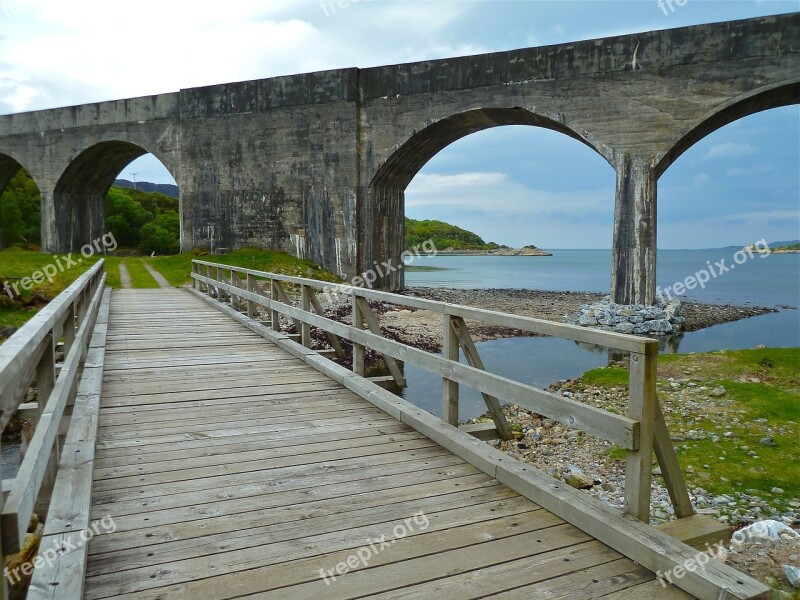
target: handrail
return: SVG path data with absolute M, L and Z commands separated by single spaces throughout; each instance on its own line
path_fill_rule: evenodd
M 88 282 L 96 277 L 103 269 L 104 258 L 83 274 L 14 333 L 0 348 L 0 431 L 4 430 L 24 395 L 20 399 L 18 391 L 13 384 L 18 382 L 24 368 L 30 365 L 48 335 L 54 332 L 60 335 L 69 309 L 74 307 L 76 299 L 80 299 Z M 23 384 L 30 383 L 30 379 Z
M 296 285 L 306 286 L 336 295 L 355 295 L 370 300 L 380 301 L 483 322 L 487 324 L 506 327 L 543 335 L 565 338 L 570 340 L 595 344 L 618 350 L 654 355 L 658 353 L 658 341 L 632 335 L 592 329 L 530 317 L 525 317 L 489 310 L 425 299 L 349 285 L 302 278 L 198 260 L 192 260 L 193 264 L 217 268 Z
M 58 465 L 58 429 L 66 407 L 74 401 L 78 385 L 80 369 L 84 361 L 105 285 L 104 260 L 101 259 L 45 307 L 0 347 L 0 431 L 4 429 L 19 407 L 30 386 L 35 380 L 38 394 L 37 409 L 37 425 L 28 450 L 6 501 L 2 505 L 0 524 L 3 555 L 18 552 L 24 539 L 37 497 L 45 480 L 54 481 Z M 61 338 L 64 343 L 64 361 L 58 373 L 55 357 L 55 348 Z
M 301 346 L 311 347 L 310 327 L 317 327 L 331 336 L 349 340 L 353 345 L 353 372 L 364 376 L 363 354 L 367 346 L 382 354 L 391 368 L 395 360 L 409 363 L 442 376 L 444 421 L 458 426 L 458 384 L 464 384 L 482 392 L 499 433 L 507 429 L 496 396 L 621 446 L 627 450 L 626 463 L 625 511 L 645 522 L 649 521 L 653 450 L 666 473 L 670 473 L 667 485 L 677 516 L 690 516 L 693 510 L 655 394 L 656 369 L 658 349 L 657 341 L 641 337 L 585 328 L 448 303 L 427 300 L 347 285 L 342 285 L 193 259 L 191 278 L 195 290 L 237 310 L 246 303 L 248 317 L 253 317 L 255 304 L 268 309 L 272 331 L 281 331 L 280 315 L 287 318 L 298 328 Z M 485 371 L 466 327 L 466 319 L 630 351 L 629 413 L 622 416 Z M 443 315 L 445 351 L 441 356 L 384 337 L 367 299 L 431 311 Z M 350 325 L 325 317 L 315 296 L 320 290 L 329 293 L 347 293 L 352 302 L 354 324 Z M 300 286 L 299 306 L 295 306 L 280 283 Z M 269 297 L 259 289 L 256 278 L 269 280 Z M 459 363 L 458 346 L 463 349 L 469 364 Z

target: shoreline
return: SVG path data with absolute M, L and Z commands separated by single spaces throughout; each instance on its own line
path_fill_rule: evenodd
M 454 250 L 450 249 L 441 250 L 437 251 L 436 255 L 457 256 L 542 256 L 540 257 L 554 256 L 550 252 L 534 247 L 525 247 L 523 248 L 502 248 L 482 250 L 477 249 L 473 250 L 469 249 Z
M 606 294 L 587 292 L 566 292 L 512 289 L 475 289 L 408 287 L 400 294 L 408 296 L 464 305 L 564 323 L 564 317 L 574 315 L 582 305 L 601 300 Z M 440 320 L 436 314 L 427 311 L 384 304 L 380 311 L 381 324 L 398 340 L 423 350 L 440 352 L 443 344 Z M 770 313 L 777 312 L 777 308 L 691 302 L 683 302 L 682 307 L 686 321 L 683 333 L 701 330 L 712 326 Z M 470 331 L 475 342 L 479 342 L 512 337 L 535 337 L 535 334 L 481 323 L 470 323 Z

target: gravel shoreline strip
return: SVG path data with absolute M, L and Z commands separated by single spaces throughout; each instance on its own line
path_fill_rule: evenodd
M 469 289 L 410 287 L 403 291 L 404 295 L 457 304 L 560 322 L 564 322 L 564 317 L 574 315 L 582 305 L 600 300 L 605 296 L 599 293 L 546 291 L 511 289 Z M 381 313 L 381 324 L 398 339 L 412 346 L 431 351 L 442 351 L 441 317 L 429 311 L 411 309 L 385 304 Z M 683 302 L 683 315 L 686 319 L 685 332 L 695 331 L 712 326 L 777 311 L 773 308 L 750 306 L 720 305 L 691 302 Z M 529 333 L 470 321 L 470 332 L 476 342 L 516 336 L 533 336 Z

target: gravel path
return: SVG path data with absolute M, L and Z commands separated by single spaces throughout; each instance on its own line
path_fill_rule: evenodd
M 145 268 L 161 288 L 168 288 L 172 287 L 163 275 L 156 270 L 149 264 L 143 260 L 141 261 Z
M 120 282 L 122 289 L 132 289 L 132 280 L 130 275 L 125 265 L 120 262 L 118 266 L 119 270 Z

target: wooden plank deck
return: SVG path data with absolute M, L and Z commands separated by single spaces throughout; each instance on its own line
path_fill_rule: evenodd
M 240 598 L 485 598 L 690 598 L 675 588 L 663 588 L 650 572 L 488 476 L 419 433 L 183 290 L 126 290 L 114 292 L 111 302 L 90 519 L 112 516 L 117 529 L 90 540 L 84 598 L 180 599 L 205 600 Z

